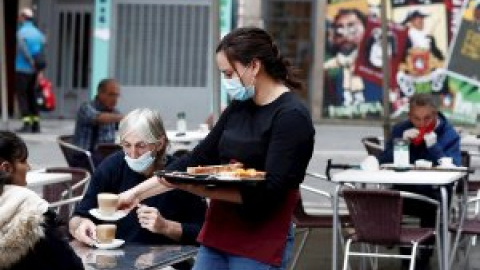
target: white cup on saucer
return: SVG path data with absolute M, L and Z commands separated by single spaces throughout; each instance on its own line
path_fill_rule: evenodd
M 439 166 L 443 168 L 449 168 L 456 167 L 454 163 L 453 165 L 453 159 L 450 157 L 443 157 L 438 160 L 439 164 Z

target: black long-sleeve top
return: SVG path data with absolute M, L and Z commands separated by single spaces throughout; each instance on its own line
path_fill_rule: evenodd
M 252 99 L 245 101 L 234 101 L 224 112 L 210 133 L 190 154 L 166 167 L 175 170 L 185 170 L 187 166 L 225 164 L 233 160 L 243 163 L 246 168 L 252 168 L 266 172 L 266 178 L 263 185 L 240 187 L 242 204 L 238 204 L 212 199 L 207 214 L 206 221 L 199 236 L 200 243 L 234 254 L 276 265 L 280 263 L 292 214 L 298 198 L 298 186 L 303 181 L 307 167 L 313 151 L 315 133 L 309 112 L 294 93 L 288 91 L 269 104 L 260 106 L 255 104 Z
M 97 223 L 102 223 L 87 212 L 91 209 L 98 207 L 97 202 L 97 194 L 104 192 L 118 194 L 129 189 L 146 180 L 145 176 L 130 169 L 124 159 L 125 154 L 121 151 L 116 153 L 104 160 L 95 172 L 92 178 L 88 189 L 83 199 L 75 208 L 74 215 L 86 217 Z M 202 226 L 205 217 L 206 205 L 205 200 L 197 196 L 181 190 L 174 190 L 148 198 L 141 203 L 148 206 L 157 208 L 162 216 L 167 219 L 181 223 L 182 231 L 181 243 L 189 244 L 196 243 L 196 238 Z M 124 218 L 117 221 L 117 231 L 116 238 L 123 239 L 128 242 L 135 242 L 153 244 L 164 244 L 175 243 L 175 241 L 160 234 L 155 234 L 141 227 L 139 223 L 136 211 L 132 211 Z M 167 158 L 167 164 L 173 160 L 172 156 Z

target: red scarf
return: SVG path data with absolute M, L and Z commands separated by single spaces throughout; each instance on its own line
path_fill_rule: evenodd
M 433 131 L 435 127 L 436 123 L 436 121 L 432 121 L 430 124 L 425 127 L 421 128 L 419 128 L 419 133 L 417 137 L 411 140 L 411 142 L 414 146 L 418 146 L 419 145 L 423 142 L 424 138 L 424 135 Z

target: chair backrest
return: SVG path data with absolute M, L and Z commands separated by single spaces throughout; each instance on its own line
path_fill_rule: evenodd
M 343 195 L 348 208 L 351 220 L 355 229 L 355 238 L 360 241 L 376 244 L 386 245 L 398 243 L 400 239 L 403 201 L 399 191 L 385 190 L 349 189 L 344 189 Z
M 91 173 L 94 173 L 95 167 L 92 156 L 91 152 L 87 150 L 81 148 L 77 146 L 72 143 L 73 135 L 61 135 L 57 138 L 57 142 L 64 156 L 69 167 L 78 167 L 86 169 Z
M 43 198 L 50 203 L 50 208 L 54 209 L 62 220 L 68 220 L 72 213 L 74 204 L 82 199 L 88 187 L 91 177 L 91 176 L 88 170 L 81 168 L 55 167 L 45 169 L 45 173 L 70 173 L 72 176 L 71 180 L 63 182 L 46 185 L 43 189 Z
M 315 195 L 321 197 L 321 199 L 315 201 L 321 201 L 328 202 L 322 210 L 326 210 L 321 213 L 310 214 L 306 212 L 303 203 L 302 197 L 301 195 L 294 210 L 292 219 L 295 224 L 297 228 L 331 228 L 333 224 L 332 219 L 333 212 L 332 203 L 332 196 L 329 192 L 322 190 L 314 188 L 305 184 L 301 184 L 300 188 L 304 191 Z M 308 175 L 315 178 L 319 178 L 326 181 L 326 177 L 322 175 L 313 173 L 308 173 Z M 347 216 L 343 215 L 339 217 L 342 225 L 346 225 L 349 221 Z
M 297 228 L 332 228 L 332 215 L 310 215 L 305 211 L 301 197 L 300 197 L 294 210 L 292 219 Z
M 120 150 L 122 150 L 122 148 L 120 145 L 113 143 L 98 143 L 95 147 L 95 153 L 98 160 L 98 164 L 104 159 L 110 155 Z
M 381 142 L 378 137 L 365 137 L 361 139 L 361 141 L 365 148 L 368 154 L 368 155 L 372 155 L 378 158 L 381 154 L 383 152 L 384 148 L 381 143 Z

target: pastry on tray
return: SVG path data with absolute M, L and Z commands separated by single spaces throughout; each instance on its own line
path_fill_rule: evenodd
M 231 164 L 219 165 L 203 166 L 187 167 L 187 173 L 193 175 L 216 175 L 221 177 L 225 177 L 232 178 L 232 177 L 239 178 L 254 178 L 261 179 L 265 178 L 266 173 L 262 171 L 258 171 L 254 169 L 249 169 L 243 168 L 243 163 L 233 163 Z
M 243 164 L 238 162 L 237 163 L 233 163 L 221 165 L 196 166 L 194 167 L 187 167 L 187 172 L 188 174 L 197 175 L 210 175 L 217 174 L 221 172 L 227 172 L 232 171 L 239 168 L 243 168 Z

